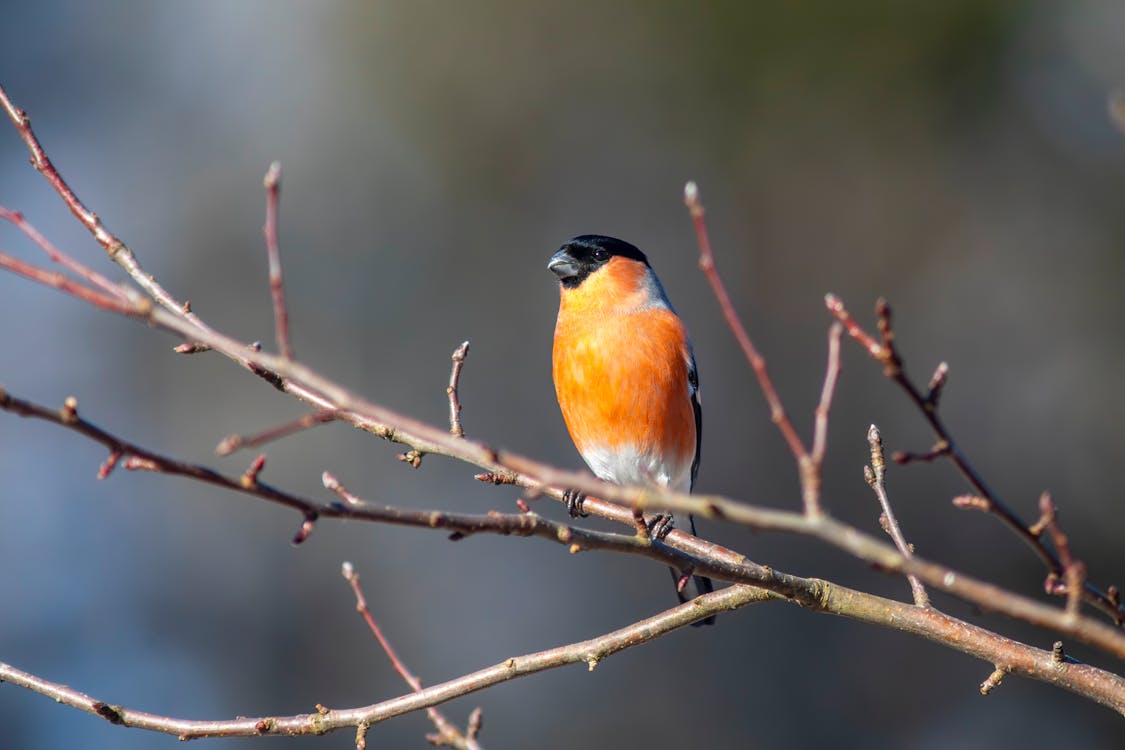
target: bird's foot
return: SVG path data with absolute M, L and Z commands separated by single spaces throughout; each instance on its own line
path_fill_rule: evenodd
M 589 516 L 583 509 L 583 505 L 587 495 L 577 490 L 569 489 L 564 491 L 562 499 L 569 514 L 572 518 L 583 517 Z
M 674 518 L 672 514 L 656 514 L 646 520 L 646 526 L 652 538 L 661 541 L 670 533 L 674 526 Z
M 633 519 L 640 536 L 661 541 L 669 534 L 675 524 L 672 514 L 655 514 L 646 518 L 640 509 L 633 508 Z

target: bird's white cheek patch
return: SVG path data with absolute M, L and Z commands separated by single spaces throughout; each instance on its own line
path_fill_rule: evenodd
M 684 492 L 690 491 L 690 464 L 685 466 L 671 465 L 657 456 L 627 446 L 610 449 L 602 448 L 588 449 L 582 452 L 583 458 L 595 475 L 604 480 L 623 485 L 654 485 Z

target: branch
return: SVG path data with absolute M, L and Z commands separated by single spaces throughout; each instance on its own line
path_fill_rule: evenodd
M 1048 593 L 1066 596 L 1067 601 L 1066 608 L 1068 613 L 1075 615 L 1079 612 L 1086 572 L 1085 563 L 1072 557 L 1068 538 L 1063 532 L 1057 521 L 1057 510 L 1049 494 L 1045 492 L 1040 497 L 1041 518 L 1031 527 L 1031 532 L 1040 537 L 1045 529 L 1050 535 L 1063 567 L 1062 581 L 1055 575 L 1049 574 L 1045 583 L 1045 588 Z
M 495 665 L 419 691 L 368 706 L 339 710 L 324 708 L 315 713 L 280 717 L 261 717 L 206 721 L 182 719 L 142 712 L 100 701 L 66 686 L 48 681 L 0 662 L 0 679 L 44 695 L 58 702 L 102 717 L 115 724 L 174 735 L 183 740 L 211 737 L 278 735 L 318 735 L 347 728 L 375 725 L 394 717 L 441 704 L 515 678 L 571 664 L 584 663 L 592 671 L 600 662 L 622 650 L 647 643 L 660 636 L 710 615 L 739 608 L 764 599 L 769 595 L 754 588 L 735 586 L 712 593 L 623 628 L 585 641 L 507 659 Z
M 58 263 L 80 276 L 86 281 L 111 296 L 125 302 L 129 297 L 120 286 L 110 281 L 100 274 L 75 260 L 55 246 L 33 226 L 27 221 L 21 213 L 0 207 L 0 217 L 14 225 L 46 253 L 52 262 Z
M 1041 669 L 1049 654 L 940 613 L 850 589 L 819 579 L 806 579 L 750 562 L 738 553 L 678 532 L 685 540 L 675 546 L 634 535 L 613 534 L 568 526 L 531 513 L 472 515 L 406 510 L 370 504 L 347 492 L 332 475 L 325 474 L 325 486 L 343 501 L 325 506 L 256 481 L 229 478 L 204 467 L 181 463 L 112 436 L 82 419 L 72 398 L 60 410 L 53 410 L 15 398 L 0 390 L 0 408 L 25 416 L 43 419 L 97 440 L 111 450 L 111 458 L 125 455 L 138 460 L 141 468 L 188 477 L 292 507 L 304 513 L 303 533 L 320 516 L 362 520 L 453 531 L 454 540 L 473 533 L 536 536 L 567 546 L 571 552 L 600 549 L 636 554 L 680 568 L 690 567 L 710 577 L 753 586 L 736 586 L 683 604 L 686 612 L 696 607 L 692 621 L 709 617 L 721 610 L 743 606 L 712 596 L 744 588 L 745 603 L 781 596 L 808 609 L 907 632 L 995 664 L 1004 664 L 1007 671 L 1057 684 L 1120 711 L 1125 711 L 1125 680 L 1091 666 L 1063 675 Z M 1020 606 L 1024 599 L 999 588 L 971 581 L 948 569 L 914 559 L 903 559 L 906 566 L 922 566 L 929 576 L 941 576 L 944 589 L 979 591 L 982 603 L 993 600 L 997 607 Z M 827 518 L 811 519 L 799 514 L 743 507 L 765 520 L 772 516 L 780 525 L 791 524 L 819 538 L 828 534 L 861 545 L 865 538 L 857 531 Z M 1062 623 L 1078 637 L 1099 646 L 1099 638 L 1112 639 L 1119 632 L 1085 618 L 1067 617 Z M 1027 605 L 1061 617 L 1060 611 L 1030 601 Z M 894 549 L 870 539 L 868 543 L 887 548 L 889 555 L 901 557 Z M 706 549 L 707 554 L 698 556 L 680 549 Z M 881 567 L 893 568 L 892 558 L 883 557 Z M 622 514 L 631 515 L 629 509 L 617 508 Z
M 0 662 L 0 681 L 10 682 L 120 725 L 173 734 L 184 740 L 206 737 L 321 734 L 349 727 L 369 726 L 397 716 L 452 700 L 513 678 L 569 664 L 586 663 L 591 670 L 609 656 L 630 647 L 642 644 L 703 617 L 762 601 L 766 594 L 752 587 L 732 586 L 703 596 L 655 616 L 587 641 L 509 659 L 495 665 L 423 690 L 366 707 L 341 710 L 325 709 L 314 714 L 207 721 L 177 719 L 110 705 L 68 687 L 32 675 Z M 1052 652 L 1032 648 L 937 612 L 871 596 L 869 606 L 858 607 L 851 597 L 869 598 L 864 594 L 824 584 L 820 593 L 821 611 L 838 615 L 846 611 L 877 617 L 879 608 L 890 607 L 900 619 L 900 629 L 912 633 L 931 632 L 936 643 L 969 645 L 975 652 L 1004 655 L 996 662 L 1007 672 L 1047 682 L 1081 694 L 1125 715 L 1125 680 L 1088 665 L 1057 660 Z
M 454 350 L 451 358 L 452 364 L 449 382 L 446 390 L 449 400 L 450 418 L 450 433 L 456 437 L 464 437 L 464 431 L 460 420 L 461 406 L 458 396 L 458 390 L 460 375 L 469 351 L 470 342 L 466 340 Z
M 799 463 L 808 453 L 787 416 L 777 391 L 768 373 L 765 361 L 754 345 L 740 319 L 715 265 L 713 253 L 705 220 L 705 212 L 696 183 L 690 181 L 685 185 L 684 200 L 694 224 L 700 251 L 699 266 L 709 282 L 718 301 L 724 317 L 756 375 L 771 412 L 771 419 L 777 425 L 795 458 Z
M 840 372 L 840 343 L 842 332 L 842 325 L 837 323 L 830 327 L 828 341 L 828 353 L 827 366 L 820 400 L 815 411 L 815 418 L 813 447 L 810 455 L 812 462 L 818 466 L 822 466 L 826 454 L 829 411 Z
M 720 517 L 755 529 L 800 534 L 823 541 L 894 574 L 914 574 L 929 585 L 987 609 L 1082 640 L 1118 657 L 1125 658 L 1125 634 L 1084 617 L 1073 618 L 1056 609 L 919 558 L 907 559 L 893 548 L 849 526 L 825 517 L 812 517 L 752 506 L 718 496 L 692 495 L 642 487 L 626 487 L 603 482 L 586 473 L 562 471 L 542 463 L 474 441 L 460 438 L 362 399 L 297 362 L 257 351 L 243 349 L 240 343 L 161 308 L 151 307 L 144 315 L 140 309 L 128 313 L 152 325 L 200 342 L 234 359 L 231 351 L 245 351 L 241 356 L 257 372 L 264 373 L 284 391 L 311 393 L 326 407 L 338 409 L 348 421 L 389 440 L 399 442 L 426 453 L 445 455 L 476 465 L 494 474 L 523 474 L 510 481 L 534 488 L 572 488 L 591 495 L 583 509 L 617 520 L 617 509 L 592 501 L 596 498 L 618 502 L 635 511 L 654 510 L 695 513 L 705 517 Z M 675 530 L 663 541 L 682 550 L 699 549 L 691 536 Z M 700 566 L 697 572 L 724 580 L 737 580 L 724 571 Z
M 423 690 L 421 681 L 413 675 L 399 658 L 374 618 L 368 606 L 360 584 L 359 576 L 350 562 L 344 562 L 341 573 L 352 589 L 356 600 L 356 608 L 383 649 L 395 670 L 416 693 Z M 429 739 L 433 745 L 449 745 L 461 750 L 480 750 L 480 746 L 475 739 L 475 732 L 469 732 L 467 736 L 445 718 L 443 714 L 435 708 L 429 706 L 426 710 L 428 716 L 440 735 Z M 474 712 L 478 717 L 475 723 L 479 728 L 479 715 L 481 708 L 477 708 Z
M 1061 611 L 918 558 L 908 558 L 888 545 L 823 515 L 819 508 L 819 464 L 804 448 L 788 420 L 759 355 L 758 374 L 783 434 L 787 424 L 800 469 L 805 514 L 789 513 L 747 505 L 718 496 L 698 496 L 606 484 L 585 473 L 565 472 L 413 420 L 357 396 L 289 357 L 269 355 L 213 330 L 149 278 L 147 286 L 132 254 L 84 207 L 54 169 L 33 134 L 25 113 L 15 108 L 0 89 L 0 99 L 31 152 L 33 162 L 112 257 L 123 266 L 160 305 L 130 295 L 128 304 L 106 305 L 104 295 L 81 284 L 57 284 L 43 272 L 23 274 L 104 308 L 139 319 L 183 338 L 194 351 L 213 348 L 280 389 L 386 439 L 410 446 L 413 451 L 445 455 L 479 466 L 496 480 L 529 488 L 534 494 L 561 495 L 554 487 L 576 488 L 601 497 L 589 499 L 585 509 L 616 520 L 647 508 L 686 511 L 725 518 L 754 528 L 800 534 L 823 540 L 885 570 L 917 576 L 934 587 L 989 609 L 1064 633 L 1125 658 L 1125 635 L 1072 611 Z M 781 595 L 808 608 L 910 632 L 990 661 L 998 668 L 1059 684 L 1122 711 L 1124 686 L 1118 677 L 1092 667 L 1066 664 L 1064 671 L 1058 658 L 931 610 L 895 602 L 814 579 L 802 579 L 748 561 L 740 554 L 675 530 L 664 543 L 634 535 L 595 532 L 552 522 L 531 513 L 474 516 L 374 507 L 350 496 L 332 480 L 342 501 L 322 505 L 264 485 L 258 479 L 265 463 L 259 457 L 241 477 L 233 479 L 196 465 L 178 463 L 116 439 L 81 419 L 73 402 L 56 411 L 14 400 L 0 392 L 3 408 L 56 422 L 104 442 L 111 454 L 98 473 L 102 476 L 121 460 L 123 467 L 183 474 L 295 508 L 304 514 L 298 540 L 307 537 L 318 517 L 342 517 L 450 529 L 455 535 L 484 532 L 546 537 L 575 549 L 607 549 L 638 554 L 676 566 L 689 565 L 700 573 L 724 580 L 752 583 L 755 588 L 736 586 L 699 598 L 674 610 L 689 622 L 738 605 L 739 594 L 762 599 Z M 831 337 L 828 368 L 816 428 L 826 436 L 827 410 L 835 380 Z M 689 189 L 689 200 L 704 255 L 711 256 L 698 195 Z M 327 731 L 323 718 L 335 713 L 326 709 L 316 715 L 313 731 Z M 711 257 L 711 275 L 734 314 Z M 116 710 L 103 704 L 96 713 L 122 718 Z M 893 354 L 888 316 L 883 345 Z M 400 700 L 418 700 L 439 687 Z M 271 720 L 253 732 L 274 731 Z M 373 720 L 360 717 L 354 727 Z M 731 327 L 742 328 L 735 314 Z M 1044 671 L 1044 653 L 1052 671 Z
M 130 316 L 143 314 L 143 305 L 124 302 L 118 297 L 105 294 L 72 279 L 59 272 L 47 271 L 19 260 L 5 253 L 0 253 L 0 267 L 38 283 L 55 289 L 100 308 Z
M 17 130 L 29 151 L 31 164 L 48 182 L 64 201 L 71 212 L 105 250 L 111 259 L 123 268 L 136 283 L 154 300 L 166 309 L 181 314 L 198 325 L 203 326 L 202 322 L 187 310 L 185 304 L 177 301 L 149 274 L 142 269 L 131 250 L 105 228 L 99 217 L 85 206 L 55 168 L 32 130 L 29 116 L 25 111 L 16 107 L 0 85 L 0 105 Z
M 834 328 L 830 330 L 828 364 L 821 399 L 815 414 L 813 447 L 811 453 L 801 441 L 785 411 L 779 395 L 768 373 L 765 361 L 752 342 L 735 309 L 716 266 L 705 219 L 705 212 L 696 183 L 690 181 L 685 185 L 684 198 L 695 228 L 700 254 L 699 266 L 709 281 L 727 323 L 756 375 L 771 412 L 771 418 L 783 435 L 797 463 L 803 504 L 806 515 L 813 519 L 824 514 L 820 499 L 823 458 L 826 449 L 828 414 L 840 368 L 839 351 L 840 332 Z
M 827 308 L 845 327 L 849 334 L 876 360 L 883 364 L 884 374 L 901 388 L 922 413 L 937 438 L 935 448 L 929 454 L 896 456 L 896 460 L 929 460 L 947 455 L 976 492 L 977 502 L 956 505 L 982 510 L 997 518 L 1029 546 L 1044 563 L 1050 576 L 1062 577 L 1066 571 L 1062 561 L 1043 542 L 1040 536 L 999 498 L 957 445 L 938 413 L 938 403 L 941 390 L 947 379 L 948 367 L 941 362 L 931 379 L 927 392 L 923 393 L 906 374 L 895 345 L 889 305 L 883 300 L 877 301 L 876 310 L 881 341 L 876 341 L 859 326 L 838 297 L 829 293 L 825 299 Z M 1082 583 L 1083 598 L 1111 616 L 1119 627 L 1125 621 L 1125 612 L 1115 597 L 1086 582 Z
M 275 161 L 270 165 L 263 182 L 267 194 L 266 209 L 266 217 L 263 229 L 268 258 L 269 280 L 275 320 L 275 334 L 280 354 L 287 359 L 294 358 L 289 336 L 288 315 L 285 299 L 278 239 L 278 211 L 281 176 L 281 164 Z
M 240 449 L 259 446 L 310 428 L 314 426 L 339 419 L 341 415 L 333 410 L 326 410 L 312 413 L 260 432 L 247 435 L 232 434 L 224 438 L 215 448 L 216 455 L 224 456 L 229 455 Z
M 891 507 L 885 487 L 885 475 L 886 465 L 881 435 L 876 425 L 872 424 L 868 432 L 868 440 L 872 464 L 864 467 L 865 478 L 877 497 L 882 509 L 880 520 L 881 526 L 893 540 L 898 550 L 907 558 L 913 557 L 913 546 L 907 543 Z M 922 607 L 930 607 L 929 598 L 922 583 L 913 575 L 909 575 L 908 580 L 910 584 L 916 605 Z

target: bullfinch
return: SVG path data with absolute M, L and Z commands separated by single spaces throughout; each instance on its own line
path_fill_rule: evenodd
M 616 484 L 652 486 L 690 493 L 700 462 L 701 414 L 698 375 L 691 345 L 684 325 L 672 307 L 659 280 L 643 252 L 629 242 L 602 235 L 581 235 L 566 242 L 550 259 L 548 268 L 560 281 L 560 306 L 554 334 L 552 371 L 558 402 L 571 438 L 585 462 L 597 477 Z M 694 592 L 677 589 L 681 602 L 714 589 L 710 579 L 694 576 Z M 581 514 L 582 494 L 570 492 L 566 496 L 571 514 Z M 670 516 L 662 526 L 664 534 L 670 527 Z M 711 624 L 713 616 L 696 624 Z

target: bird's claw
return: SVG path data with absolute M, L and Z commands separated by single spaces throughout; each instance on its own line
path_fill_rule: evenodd
M 646 526 L 649 532 L 650 536 L 660 542 L 670 533 L 674 526 L 674 518 L 672 514 L 657 514 L 646 520 Z
M 582 509 L 587 495 L 577 490 L 569 489 L 564 491 L 562 499 L 569 514 L 573 518 L 586 517 L 589 515 Z

